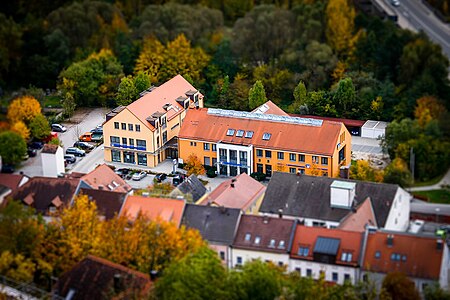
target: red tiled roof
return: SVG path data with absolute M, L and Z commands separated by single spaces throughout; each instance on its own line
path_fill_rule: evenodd
M 19 186 L 22 180 L 25 176 L 23 175 L 14 174 L 10 174 L 0 173 L 0 183 L 10 189 L 12 194 Z
M 291 116 L 296 117 L 309 118 L 323 120 L 338 122 L 342 122 L 345 126 L 356 127 L 362 127 L 365 123 L 367 121 L 348 119 L 342 118 L 326 117 L 310 115 L 292 114 L 288 114 Z
M 124 181 L 121 177 L 114 173 L 112 169 L 105 164 L 101 164 L 89 173 L 81 177 L 81 179 L 94 189 L 101 189 L 111 191 L 126 193 L 132 189 L 130 185 Z
M 438 238 L 404 234 L 383 232 L 375 232 L 368 235 L 366 250 L 363 265 L 364 270 L 377 273 L 400 272 L 404 273 L 408 276 L 418 278 L 424 278 L 438 280 L 440 276 L 442 258 L 444 249 L 438 251 L 437 246 Z M 388 246 L 388 235 L 393 235 L 392 246 Z M 447 247 L 444 240 L 441 247 Z M 378 251 L 380 255 L 379 259 L 375 256 Z M 392 260 L 393 256 L 398 259 Z
M 363 238 L 363 234 L 358 232 L 346 231 L 338 229 L 330 229 L 319 227 L 309 227 L 301 225 L 297 225 L 296 231 L 292 245 L 291 257 L 297 259 L 301 259 L 313 261 L 314 254 L 313 251 L 318 238 L 320 237 L 325 238 L 340 239 L 339 248 L 336 257 L 336 264 L 354 266 L 358 266 L 360 257 L 360 251 Z M 299 256 L 298 253 L 300 247 L 308 247 L 309 249 L 308 256 Z M 352 258 L 350 262 L 344 261 L 341 260 L 343 252 L 352 253 Z
M 233 245 L 234 248 L 271 252 L 283 253 L 287 253 L 289 249 L 290 238 L 294 229 L 295 221 L 286 219 L 263 216 L 247 215 L 242 215 Z M 259 237 L 259 243 L 256 241 Z
M 233 178 L 223 182 L 202 201 L 199 205 L 206 205 L 210 204 L 232 208 L 237 208 L 245 211 L 266 191 L 266 187 L 262 184 L 245 173 L 242 173 L 234 178 Z
M 271 114 L 283 116 L 290 116 L 270 100 L 265 103 L 252 111 L 252 112 L 256 113 Z
M 342 127 L 341 123 L 325 121 L 321 126 L 312 126 L 296 124 L 286 122 L 224 116 L 209 114 L 207 109 L 192 109 L 187 112 L 183 125 L 180 130 L 179 138 L 219 142 L 242 145 L 254 145 L 254 147 L 269 148 L 289 151 L 327 155 L 332 155 L 336 146 L 339 134 Z M 252 138 L 239 137 L 226 135 L 228 129 L 253 131 L 254 133 Z M 264 132 L 272 134 L 269 140 L 262 140 Z
M 377 226 L 376 219 L 370 198 L 366 198 L 356 209 L 356 211 L 346 216 L 339 226 L 339 229 L 350 231 L 364 232 L 367 225 L 373 226 Z
M 155 128 L 145 119 L 148 117 L 157 112 L 165 112 L 166 110 L 162 107 L 167 104 L 171 104 L 174 108 L 167 111 L 167 117 L 168 121 L 180 113 L 185 109 L 175 100 L 179 97 L 186 97 L 185 93 L 189 91 L 196 91 L 196 89 L 186 80 L 180 75 L 178 75 L 153 90 L 129 105 L 126 108 L 150 128 Z
M 178 226 L 180 225 L 186 201 L 182 200 L 163 198 L 158 198 L 138 196 L 128 196 L 121 210 L 120 214 L 125 215 L 132 221 L 136 219 L 140 212 L 141 213 L 151 220 L 154 221 L 158 219 L 169 222 L 173 222 Z

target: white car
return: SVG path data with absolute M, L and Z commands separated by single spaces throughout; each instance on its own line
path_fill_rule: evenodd
M 51 127 L 52 131 L 57 132 L 66 132 L 67 130 L 68 129 L 64 126 L 60 124 L 52 124 Z
M 144 171 L 142 171 L 138 173 L 134 173 L 132 176 L 132 180 L 138 181 L 147 176 L 147 173 Z

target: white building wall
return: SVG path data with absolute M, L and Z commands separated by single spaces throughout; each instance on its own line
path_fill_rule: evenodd
M 220 149 L 226 149 L 227 153 L 227 162 L 230 162 L 230 150 L 236 150 L 237 152 L 237 165 L 241 165 L 239 150 L 247 153 L 247 164 L 248 174 L 254 173 L 253 172 L 253 145 L 245 146 L 230 144 L 217 143 L 216 145 L 217 165 L 217 174 L 220 174 L 220 165 L 221 167 L 220 158 Z M 230 167 L 231 166 L 227 165 L 227 174 L 230 175 Z M 237 173 L 238 174 L 240 174 L 239 169 Z
M 450 264 L 449 257 L 449 251 L 448 246 L 447 246 L 445 241 L 444 240 L 443 247 L 443 255 L 442 259 L 439 283 L 442 288 L 446 290 L 449 288 L 449 279 L 448 275 L 449 271 L 449 262 Z
M 64 158 L 63 149 L 59 146 L 55 154 L 49 153 L 41 153 L 42 164 L 43 172 L 43 176 L 46 177 L 52 177 L 56 178 L 60 174 L 64 173 L 65 171 Z
M 410 209 L 410 204 L 412 197 L 408 192 L 399 187 L 392 203 L 390 211 L 384 227 L 384 229 L 388 230 L 397 231 L 406 231 L 409 225 Z
M 321 271 L 324 272 L 325 280 L 332 282 L 333 280 L 333 273 L 337 273 L 338 277 L 337 284 L 344 284 L 345 276 L 346 275 L 350 276 L 350 283 L 355 284 L 358 280 L 359 276 L 358 271 L 360 269 L 351 267 L 326 264 L 310 261 L 295 259 L 291 258 L 289 262 L 289 272 L 300 272 L 300 276 L 305 277 L 307 276 L 308 270 L 311 270 L 312 278 L 317 279 L 319 278 Z
M 246 250 L 233 248 L 231 249 L 232 255 L 231 253 L 232 259 L 232 265 L 233 269 L 238 263 L 239 256 L 242 260 L 241 266 L 248 262 L 257 259 L 264 261 L 270 261 L 277 265 L 281 264 L 288 267 L 289 263 L 289 257 L 287 253 L 283 254 L 259 251 Z

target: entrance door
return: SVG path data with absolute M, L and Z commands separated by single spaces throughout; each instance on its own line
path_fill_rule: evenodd
M 135 153 L 133 152 L 124 152 L 124 163 L 128 163 L 135 164 Z
M 272 173 L 272 166 L 270 165 L 266 165 L 266 175 L 267 177 L 271 177 Z

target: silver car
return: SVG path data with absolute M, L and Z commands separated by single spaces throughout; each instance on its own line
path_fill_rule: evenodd
M 138 173 L 134 173 L 132 176 L 132 180 L 138 181 L 147 176 L 147 173 L 144 171 L 142 171 Z

